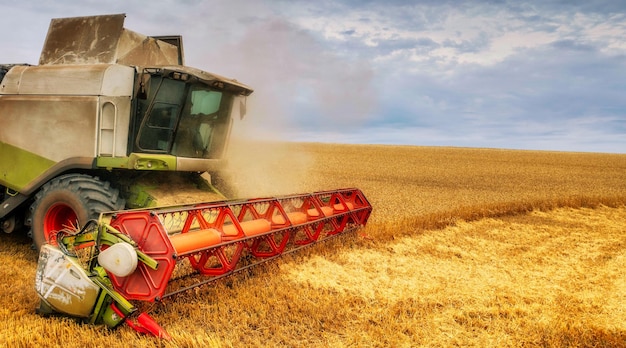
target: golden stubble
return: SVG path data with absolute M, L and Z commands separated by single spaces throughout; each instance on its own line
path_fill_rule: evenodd
M 604 206 L 594 209 L 561 208 L 548 212 L 535 211 L 526 215 L 499 219 L 487 218 L 471 222 L 462 221 L 441 230 L 429 230 L 419 235 L 402 237 L 377 248 L 342 249 L 324 256 L 313 256 L 301 262 L 280 265 L 286 284 L 339 294 L 344 298 L 360 298 L 363 302 L 386 308 L 401 306 L 407 311 L 419 311 L 424 305 L 434 309 L 427 314 L 431 321 L 428 330 L 412 337 L 418 344 L 451 345 L 480 345 L 515 346 L 527 342 L 542 342 L 549 346 L 566 346 L 572 332 L 584 346 L 595 342 L 584 337 L 585 332 L 626 332 L 626 322 L 623 317 L 626 300 L 625 274 L 626 260 L 624 225 L 626 218 L 626 207 L 610 208 Z M 616 335 L 613 341 L 618 342 L 623 336 Z

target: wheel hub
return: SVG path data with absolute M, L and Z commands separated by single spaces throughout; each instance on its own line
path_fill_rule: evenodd
M 47 241 L 56 245 L 56 241 L 52 239 L 52 235 L 65 228 L 71 228 L 77 225 L 78 219 L 76 212 L 68 205 L 63 203 L 58 203 L 54 205 L 46 212 L 44 220 L 44 234 Z

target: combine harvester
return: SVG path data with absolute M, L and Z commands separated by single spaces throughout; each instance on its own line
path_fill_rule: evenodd
M 169 337 L 148 315 L 137 310 L 137 303 L 157 301 L 311 244 L 365 226 L 372 207 L 358 188 L 281 197 L 245 200 L 229 200 L 216 189 L 210 179 L 226 167 L 225 155 L 237 105 L 242 119 L 245 113 L 245 98 L 253 92 L 251 88 L 235 80 L 185 66 L 181 36 L 148 37 L 123 28 L 125 14 L 113 15 L 52 19 L 38 65 L 0 63 L 0 227 L 6 234 L 26 229 L 40 255 L 36 277 L 36 289 L 41 299 L 40 313 L 75 316 L 91 323 L 115 327 L 124 321 L 139 331 L 162 337 Z M 184 198 L 190 191 L 202 193 L 201 203 L 172 199 L 180 192 Z

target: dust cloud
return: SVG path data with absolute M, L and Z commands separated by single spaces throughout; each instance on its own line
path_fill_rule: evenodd
M 210 63 L 224 75 L 233 77 L 253 88 L 255 92 L 246 99 L 246 115 L 243 121 L 235 120 L 229 152 L 228 182 L 237 197 L 249 197 L 303 192 L 306 187 L 307 173 L 314 162 L 310 154 L 303 153 L 296 144 L 284 141 L 306 142 L 306 139 L 299 139 L 296 134 L 335 132 L 339 130 L 349 132 L 350 127 L 365 122 L 376 103 L 372 86 L 373 74 L 371 66 L 355 57 L 342 56 L 332 49 L 321 44 L 312 33 L 283 18 L 273 17 L 248 22 L 245 32 L 235 42 L 226 44 L 214 53 L 209 54 Z
M 264 197 L 307 192 L 307 173 L 313 162 L 313 157 L 297 149 L 296 144 L 283 142 L 255 141 L 247 141 L 240 138 L 231 143 L 228 159 L 228 167 L 225 178 L 235 197 L 242 198 Z

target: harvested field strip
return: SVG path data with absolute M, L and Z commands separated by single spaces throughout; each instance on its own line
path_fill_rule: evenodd
M 626 208 L 599 207 L 595 209 L 577 209 L 563 208 L 548 212 L 535 211 L 525 215 L 496 219 L 484 219 L 469 223 L 460 221 L 454 226 L 439 230 L 429 230 L 420 235 L 400 238 L 374 250 L 367 248 L 344 250 L 333 255 L 314 256 L 302 263 L 282 265 L 283 277 L 297 287 L 308 287 L 333 294 L 348 303 L 360 303 L 364 308 L 351 308 L 371 316 L 359 319 L 363 335 L 379 345 L 406 345 L 421 344 L 435 346 L 511 346 L 538 345 L 557 346 L 602 344 L 613 346 L 626 345 L 626 321 L 622 318 L 626 307 L 626 236 L 623 223 L 626 219 Z M 379 325 L 385 327 L 385 338 L 377 336 Z

